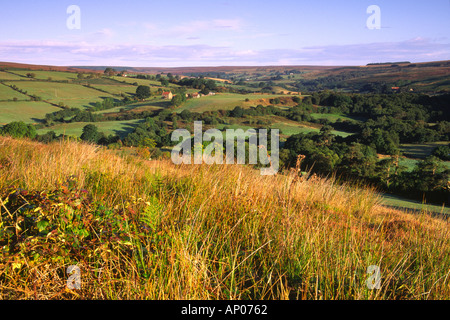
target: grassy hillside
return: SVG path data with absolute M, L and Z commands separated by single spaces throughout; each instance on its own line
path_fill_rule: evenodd
M 188 110 L 192 112 L 201 112 L 213 110 L 229 110 L 233 109 L 237 106 L 244 108 L 249 108 L 260 104 L 263 105 L 269 105 L 269 99 L 280 97 L 279 95 L 253 94 L 247 94 L 249 95 L 226 93 L 228 94 L 218 94 L 213 96 L 209 96 L 203 97 L 199 99 L 190 99 L 179 108 L 177 108 L 177 112 L 180 112 L 184 110 Z M 293 105 L 291 102 L 291 106 Z
M 64 83 L 29 81 L 22 81 L 20 82 L 16 82 L 6 83 L 9 85 L 15 84 L 19 89 L 27 91 L 29 94 L 36 95 L 42 98 L 42 99 L 51 103 L 57 104 L 61 102 L 70 107 L 74 107 L 81 108 L 90 106 L 90 103 L 103 101 L 104 98 L 113 98 L 113 96 L 107 93 L 102 93 L 92 88 L 87 88 L 83 86 L 74 84 Z
M 328 299 L 447 299 L 450 295 L 450 238 L 448 222 L 425 214 L 413 215 L 383 207 L 374 191 L 337 184 L 333 179 L 301 179 L 293 172 L 274 176 L 260 176 L 259 171 L 243 166 L 175 166 L 169 161 L 152 162 L 87 145 L 67 141 L 46 145 L 24 140 L 0 137 L 0 299 Z M 82 290 L 66 289 L 67 267 L 77 264 L 81 270 Z M 381 290 L 369 290 L 366 285 L 367 267 L 378 264 L 381 270 Z
M 134 130 L 138 123 L 143 122 L 143 120 L 125 120 L 123 121 L 108 121 L 95 123 L 99 130 L 107 135 L 114 135 L 116 134 L 123 138 L 128 134 Z M 83 127 L 90 123 L 80 122 L 82 123 L 73 123 L 61 124 L 37 130 L 38 134 L 44 134 L 50 131 L 54 131 L 57 135 L 62 134 L 79 137 L 81 136 L 83 131 Z
M 40 120 L 44 114 L 59 111 L 60 109 L 50 104 L 44 102 L 28 101 L 18 101 L 14 102 L 0 102 L 0 126 L 14 121 L 23 121 L 27 123 L 35 123 Z

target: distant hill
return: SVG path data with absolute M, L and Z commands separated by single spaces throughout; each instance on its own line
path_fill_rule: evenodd
M 165 74 L 168 73 L 184 75 L 192 73 L 216 73 L 220 72 L 233 73 L 243 73 L 266 72 L 270 70 L 283 72 L 287 70 L 308 71 L 320 71 L 338 68 L 335 66 L 228 66 L 206 67 L 175 67 L 171 68 L 167 67 L 137 67 L 115 66 L 109 66 L 118 71 L 123 71 L 125 70 L 131 73 L 152 73 L 150 74 L 161 73 Z M 69 68 L 99 70 L 104 70 L 107 66 L 73 66 Z
M 27 64 L 8 62 L 1 62 L 0 60 L 0 68 L 7 68 L 11 69 L 12 68 L 32 70 L 52 71 L 73 72 L 99 72 L 99 69 L 95 67 L 77 67 L 57 66 L 41 65 Z
M 433 93 L 441 93 L 450 92 L 450 60 L 433 62 L 411 63 L 407 61 L 399 62 L 371 63 L 364 66 L 228 66 L 206 67 L 176 67 L 172 68 L 162 67 L 142 67 L 110 66 L 119 72 L 124 71 L 133 74 L 169 74 L 184 76 L 203 76 L 209 78 L 218 78 L 228 80 L 235 78 L 254 81 L 277 79 L 283 80 L 281 76 L 296 75 L 291 82 L 300 81 L 304 87 L 301 91 L 312 91 L 337 88 L 357 92 L 366 86 L 379 86 L 384 85 L 422 92 Z M 6 62 L 0 62 L 0 68 L 17 68 L 33 70 L 80 72 L 91 72 L 102 73 L 109 66 L 54 66 L 25 64 Z M 268 78 L 263 75 L 270 75 Z

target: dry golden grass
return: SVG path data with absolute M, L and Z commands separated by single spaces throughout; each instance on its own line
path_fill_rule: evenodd
M 427 214 L 413 215 L 383 207 L 373 190 L 340 184 L 331 179 L 317 178 L 302 181 L 293 173 L 262 177 L 258 171 L 246 166 L 175 166 L 169 161 L 147 161 L 91 146 L 68 141 L 46 145 L 28 141 L 0 137 L 0 206 L 4 228 L 9 215 L 17 224 L 22 215 L 32 214 L 34 208 L 9 212 L 5 190 L 10 186 L 38 192 L 56 190 L 71 177 L 73 191 L 86 190 L 90 198 L 74 210 L 63 204 L 41 209 L 57 232 L 24 237 L 16 250 L 2 248 L 0 274 L 0 298 L 53 299 L 371 299 L 448 299 L 450 295 L 450 238 L 448 221 L 434 218 Z M 83 290 L 66 290 L 66 267 L 74 264 L 81 266 Z M 369 265 L 379 265 L 383 282 L 380 290 L 369 290 L 366 285 Z M 66 226 L 70 222 L 79 227 L 81 222 L 90 235 L 79 236 Z M 15 233 L 27 233 L 16 228 Z

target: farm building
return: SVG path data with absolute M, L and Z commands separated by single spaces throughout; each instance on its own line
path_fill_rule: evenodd
M 163 99 L 167 99 L 171 100 L 173 97 L 173 96 L 172 92 L 163 92 Z

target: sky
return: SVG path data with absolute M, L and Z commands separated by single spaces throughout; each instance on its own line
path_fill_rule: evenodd
M 43 0 L 39 1 L 23 0 L 0 0 L 0 61 L 63 66 L 118 66 L 141 67 L 304 65 L 364 65 L 368 63 L 405 61 L 418 62 L 450 60 L 450 0 L 397 0 L 393 1 L 377 0 L 279 0 L 275 1 L 255 0 L 173 0 L 169 1 L 153 0 L 113 0 L 109 1 L 91 0 Z M 72 5 L 78 6 L 80 15 L 67 9 Z M 367 10 L 370 5 L 378 5 L 379 13 Z M 373 28 L 374 24 L 379 22 L 379 28 Z

